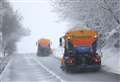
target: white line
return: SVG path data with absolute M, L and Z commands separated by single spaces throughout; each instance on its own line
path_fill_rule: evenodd
M 54 76 L 62 82 L 66 82 L 62 79 L 60 78 L 62 77 L 60 77 L 50 70 L 39 61 L 37 60 L 39 59 L 33 58 L 38 64 L 48 72 Z

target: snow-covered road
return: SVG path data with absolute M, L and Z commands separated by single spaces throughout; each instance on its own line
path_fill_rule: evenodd
M 107 72 L 100 70 L 102 71 L 97 72 L 81 73 L 67 73 L 61 70 L 60 67 L 60 63 L 59 59 L 56 58 L 52 56 L 46 57 L 36 57 L 35 55 L 31 54 L 23 54 L 19 55 L 15 55 L 11 61 L 9 63 L 4 71 L 1 76 L 1 81 L 4 82 L 119 82 L 120 78 L 120 75 L 115 74 L 111 73 L 107 73 Z
M 1 82 L 60 82 L 59 79 L 58 79 L 53 75 L 45 69 L 30 56 L 28 55 L 23 54 L 25 55 L 15 55 L 12 60 L 11 60 L 7 66 L 7 67 L 4 71 L 1 76 Z

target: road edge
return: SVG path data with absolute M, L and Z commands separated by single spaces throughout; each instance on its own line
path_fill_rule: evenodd
M 4 75 L 6 71 L 10 64 L 11 61 L 12 63 L 12 60 L 11 55 L 6 65 L 0 75 L 0 82 L 2 82 L 2 78 Z

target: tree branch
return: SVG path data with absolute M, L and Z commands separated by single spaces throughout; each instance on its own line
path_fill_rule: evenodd
M 111 14 L 114 18 L 118 24 L 120 24 L 120 20 L 114 15 L 114 13 L 109 5 L 108 5 L 106 0 L 104 0 L 104 2 L 108 8 L 109 9 L 106 8 Z M 105 8 L 104 7 L 104 9 L 105 9 Z

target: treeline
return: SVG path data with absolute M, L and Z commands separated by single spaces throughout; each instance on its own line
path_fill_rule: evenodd
M 23 37 L 29 35 L 29 30 L 28 30 L 24 28 L 23 27 L 21 23 L 22 18 L 19 14 L 18 16 L 18 12 L 14 11 L 10 4 L 10 3 L 5 0 L 0 0 L 0 36 L 1 40 L 0 42 L 1 50 L 4 54 L 8 53 L 6 54 L 11 54 L 16 51 L 16 43 Z
M 54 12 L 56 12 L 59 16 L 60 20 L 69 22 L 72 27 L 78 26 L 82 28 L 81 23 L 82 22 L 87 27 L 95 29 L 99 32 L 100 36 L 99 41 L 99 46 L 102 47 L 109 47 L 120 48 L 120 0 L 51 0 Z

